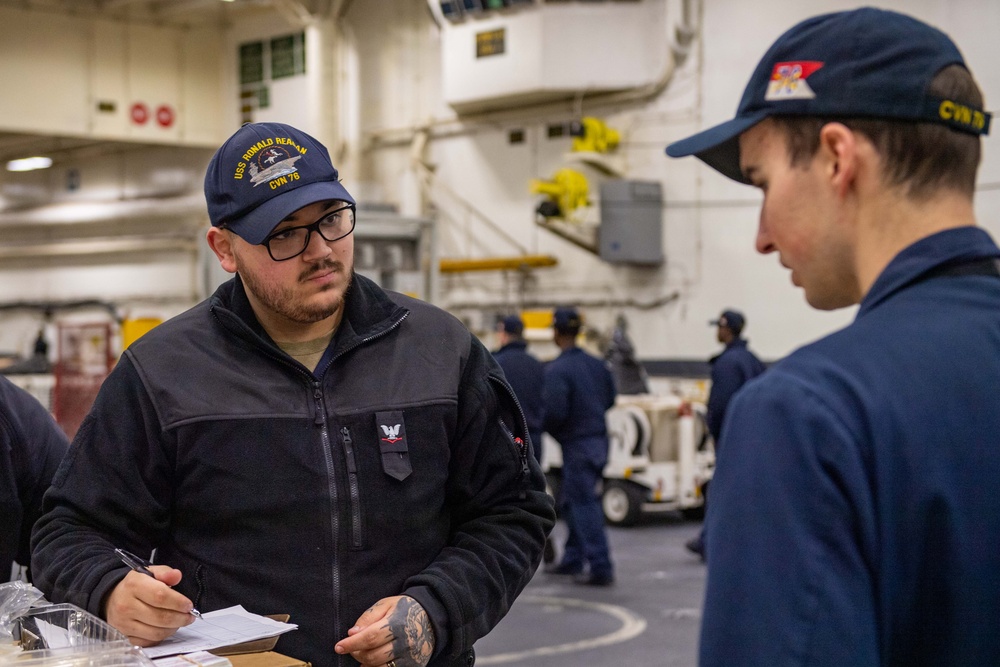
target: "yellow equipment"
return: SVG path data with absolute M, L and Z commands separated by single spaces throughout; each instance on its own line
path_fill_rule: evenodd
M 133 342 L 152 329 L 162 323 L 162 320 L 158 318 L 135 318 L 133 319 L 126 319 L 122 322 L 121 331 L 123 348 L 128 348 Z
M 583 117 L 574 136 L 572 144 L 572 152 L 585 152 L 606 153 L 615 149 L 621 140 L 619 132 L 609 127 L 600 119 L 593 117 Z
M 561 168 L 555 172 L 551 180 L 547 181 L 535 179 L 531 181 L 530 189 L 533 194 L 544 194 L 558 206 L 559 216 L 566 218 L 577 208 L 588 205 L 589 186 L 585 175 L 575 170 L 567 168 Z

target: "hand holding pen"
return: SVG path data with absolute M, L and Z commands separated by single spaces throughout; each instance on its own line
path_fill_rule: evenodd
M 163 565 L 154 565 L 122 549 L 115 549 L 116 556 L 132 570 L 145 576 L 134 577 L 129 574 L 112 588 L 104 603 L 104 610 L 107 621 L 114 627 L 128 636 L 133 643 L 143 647 L 155 644 L 170 636 L 179 628 L 190 624 L 200 616 L 187 597 L 171 588 L 181 582 L 182 571 Z
M 143 559 L 119 548 L 115 548 L 115 552 L 123 563 L 127 565 L 134 571 L 147 575 L 156 579 L 156 576 L 147 568 L 151 564 Z M 189 613 L 197 618 L 201 618 L 201 613 L 196 609 L 192 607 Z

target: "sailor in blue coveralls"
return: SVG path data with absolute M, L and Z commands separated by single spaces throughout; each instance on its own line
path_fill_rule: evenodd
M 1000 249 L 986 231 L 977 227 L 973 198 L 983 136 L 990 130 L 982 94 L 956 45 L 942 32 L 909 16 L 870 7 L 809 18 L 782 34 L 762 58 L 746 88 L 734 119 L 667 147 L 670 156 L 696 155 L 724 175 L 764 191 L 756 244 L 760 253 L 775 253 L 811 306 L 824 310 L 859 305 L 853 324 L 788 355 L 738 392 L 727 412 L 708 511 L 707 580 L 700 648 L 700 667 L 752 665 L 841 666 L 1000 665 Z
M 711 386 L 707 407 L 707 425 L 715 446 L 716 461 L 719 456 L 721 435 L 724 417 L 729 403 L 736 393 L 746 382 L 763 373 L 765 366 L 748 347 L 748 341 L 741 336 L 746 321 L 743 314 L 734 310 L 725 310 L 717 320 L 710 320 L 709 324 L 717 327 L 716 336 L 718 341 L 726 346 L 723 351 L 711 358 Z M 703 525 L 700 535 L 686 543 L 687 549 L 705 558 L 705 529 Z
M 560 563 L 547 569 L 548 573 L 573 575 L 577 583 L 601 586 L 611 585 L 614 579 L 601 504 L 597 492 L 608 457 L 608 439 L 604 413 L 614 405 L 616 393 L 612 374 L 603 362 L 576 346 L 575 341 L 582 324 L 580 316 L 574 308 L 557 308 L 554 314 L 554 340 L 563 352 L 545 367 L 545 429 L 561 444 L 563 460 L 561 498 L 562 514 L 566 521 L 569 534 Z
M 519 315 L 510 315 L 503 318 L 496 327 L 502 346 L 492 354 L 503 371 L 520 404 L 526 420 L 533 454 L 540 465 L 542 461 L 542 441 L 544 410 L 544 368 L 541 362 L 527 351 L 527 344 L 523 337 L 524 323 Z
M 723 312 L 717 320 L 712 320 L 710 324 L 717 327 L 717 340 L 725 345 L 723 351 L 711 359 L 711 388 L 708 400 L 707 411 L 708 429 L 716 444 L 716 456 L 719 451 L 718 443 L 721 437 L 724 416 L 730 401 L 736 393 L 746 382 L 763 373 L 765 366 L 748 347 L 748 341 L 741 336 L 745 325 L 745 318 L 741 312 L 728 310 Z

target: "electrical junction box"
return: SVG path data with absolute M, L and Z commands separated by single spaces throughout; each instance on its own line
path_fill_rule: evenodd
M 656 266 L 663 263 L 662 231 L 663 205 L 662 188 L 660 182 L 629 180 L 612 180 L 601 183 L 600 192 L 599 257 L 603 260 L 612 263 Z
M 660 78 L 668 63 L 669 47 L 665 3 L 655 0 L 640 0 L 631 2 L 607 1 L 540 3 L 513 5 L 501 11 L 466 11 L 459 20 L 447 20 L 442 23 L 442 82 L 445 101 L 460 113 L 505 109 L 519 105 L 568 99 L 628 89 L 652 83 Z

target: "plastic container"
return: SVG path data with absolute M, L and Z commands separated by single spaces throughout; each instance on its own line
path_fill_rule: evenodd
M 118 648 L 126 650 L 132 647 L 126 636 L 99 618 L 72 604 L 54 604 L 45 606 L 32 608 L 14 620 L 13 635 L 15 641 L 19 643 L 23 651 L 48 650 L 85 647 Z
M 0 653 L 0 666 L 15 665 L 19 667 L 153 667 L 152 661 L 142 653 L 140 649 L 132 646 L 126 636 L 99 618 L 72 604 L 55 604 L 32 608 L 13 620 L 12 634 L 14 641 L 20 645 L 20 651 L 15 653 Z
M 156 667 L 152 661 L 142 653 L 138 647 L 131 647 L 127 650 L 77 649 L 60 649 L 23 652 L 19 655 L 0 656 L 0 665 L 7 667 Z

